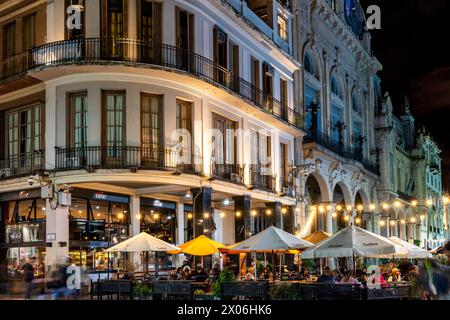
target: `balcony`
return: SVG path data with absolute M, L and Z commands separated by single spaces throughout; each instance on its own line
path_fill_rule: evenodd
M 201 158 L 191 155 L 186 151 L 159 147 L 152 148 L 132 147 L 100 147 L 88 147 L 64 149 L 56 149 L 56 170 L 60 171 L 71 170 L 85 170 L 90 171 L 98 169 L 110 169 L 151 170 L 172 171 L 179 173 L 201 174 L 203 165 Z
M 95 65 L 117 63 L 144 67 L 150 66 L 179 71 L 201 79 L 238 96 L 248 103 L 299 130 L 303 130 L 303 116 L 253 85 L 235 74 L 201 55 L 172 46 L 158 43 L 129 39 L 87 38 L 70 40 L 49 43 L 0 62 L 0 84 L 8 82 L 41 69 L 63 65 L 74 64 Z
M 216 179 L 232 182 L 238 184 L 243 184 L 244 182 L 244 167 L 240 165 L 234 164 L 223 164 L 213 163 L 212 166 L 212 176 Z
M 361 163 L 365 169 L 376 175 L 380 176 L 380 169 L 378 164 L 374 163 L 369 160 L 364 158 L 363 155 L 362 150 L 349 146 L 342 145 L 337 141 L 333 139 L 326 134 L 319 132 L 315 134 L 309 134 L 305 136 L 303 142 L 304 144 L 313 143 L 317 144 L 346 159 L 355 161 Z
M 275 193 L 276 191 L 276 177 L 269 175 L 264 174 L 261 165 L 251 165 L 250 168 L 250 187 L 266 191 Z
M 38 171 L 44 170 L 45 166 L 45 150 L 40 150 L 33 153 L 25 154 L 8 158 L 0 161 L 0 180 L 3 180 L 21 177 L 35 174 Z
M 220 0 L 226 3 L 235 11 L 237 15 L 241 17 L 252 27 L 260 31 L 262 35 L 271 40 L 282 50 L 289 54 L 291 53 L 290 43 L 280 37 L 274 30 L 274 25 L 277 23 L 278 11 L 286 12 L 290 12 L 291 8 L 289 1 L 283 0 L 268 1 L 266 0 Z

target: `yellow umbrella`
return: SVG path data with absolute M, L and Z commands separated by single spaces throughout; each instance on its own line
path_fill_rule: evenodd
M 177 251 L 170 251 L 169 253 L 175 254 L 182 253 L 195 256 L 206 256 L 214 254 L 220 252 L 219 249 L 225 247 L 225 245 L 221 243 L 215 241 L 203 235 L 202 235 L 194 239 L 179 246 L 181 250 Z
M 315 244 L 316 244 L 330 237 L 331 235 L 323 231 L 318 231 L 302 239 Z

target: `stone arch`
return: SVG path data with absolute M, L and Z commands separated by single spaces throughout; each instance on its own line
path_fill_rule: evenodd
M 350 188 L 343 182 L 338 182 L 332 187 L 333 193 L 333 197 L 337 187 L 339 187 L 341 190 L 343 195 L 344 201 L 346 206 L 352 205 L 353 207 L 353 200 Z M 334 203 L 334 198 L 333 201 Z
M 310 179 L 314 179 L 316 181 L 320 191 L 321 197 L 321 202 L 331 202 L 332 198 L 330 192 L 329 187 L 325 179 L 321 174 L 317 172 L 312 172 L 314 173 L 309 174 L 304 181 L 305 180 L 303 193 L 306 195 L 307 192 L 308 182 Z
M 355 198 L 354 205 L 357 206 L 356 199 L 358 195 L 360 196 L 362 201 L 362 205 L 364 206 L 364 210 L 369 211 L 369 206 L 370 208 L 371 201 L 369 196 L 365 190 L 361 188 L 355 194 Z

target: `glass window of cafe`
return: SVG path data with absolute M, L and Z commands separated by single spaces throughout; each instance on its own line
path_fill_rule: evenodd
M 69 253 L 70 257 L 74 263 L 99 271 L 114 267 L 119 262 L 110 255 L 111 261 L 108 261 L 108 256 L 103 250 L 128 238 L 128 227 L 130 223 L 129 206 L 129 197 L 120 195 L 107 194 L 83 190 L 74 190 L 72 198 L 72 204 L 69 209 L 70 249 Z
M 45 251 L 45 233 L 46 205 L 45 200 L 39 199 L 21 199 L 19 200 L 7 201 L 2 203 L 3 215 L 3 227 L 4 229 L 2 242 L 6 245 L 6 263 L 8 276 L 20 276 L 20 268 L 31 258 L 35 267 L 37 277 L 44 274 L 45 269 L 44 265 Z
M 177 225 L 176 216 L 176 203 L 152 199 L 147 199 L 141 198 L 141 231 L 144 231 L 160 239 L 169 243 L 175 243 L 176 239 L 176 229 Z

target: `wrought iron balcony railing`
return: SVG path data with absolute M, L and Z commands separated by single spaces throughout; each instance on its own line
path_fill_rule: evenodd
M 149 148 L 121 146 L 109 147 L 98 146 L 100 147 L 87 147 L 64 149 L 56 149 L 56 170 L 69 170 L 112 169 L 131 169 L 154 170 L 174 170 L 177 172 L 183 172 L 199 174 L 202 172 L 203 163 L 201 158 L 194 156 L 183 150 L 176 150 L 161 147 Z
M 196 53 L 173 46 L 158 43 L 139 40 L 120 38 L 80 38 L 82 39 L 67 40 L 49 43 L 32 49 L 1 61 L 0 66 L 0 84 L 9 81 L 33 71 L 49 67 L 68 64 L 96 64 L 123 63 L 144 66 L 151 65 L 185 72 L 229 91 L 237 95 L 242 99 L 280 120 L 302 130 L 304 122 L 303 116 L 247 81 L 216 63 Z
M 261 165 L 251 165 L 250 168 L 250 185 L 255 188 L 265 190 L 271 192 L 276 192 L 276 177 L 273 177 L 273 176 L 266 173 Z
M 45 150 L 40 150 L 35 152 L 9 157 L 6 159 L 0 161 L 0 180 L 13 178 L 35 174 L 36 172 L 44 170 L 45 166 Z
M 214 177 L 219 179 L 228 181 L 239 184 L 243 184 L 244 182 L 244 167 L 240 165 L 236 164 L 223 164 L 213 163 L 212 166 L 212 174 Z
M 369 160 L 364 158 L 363 153 L 361 149 L 341 144 L 326 134 L 319 132 L 313 134 L 309 133 L 306 137 L 305 135 L 303 142 L 305 143 L 315 143 L 322 146 L 340 156 L 344 158 L 356 161 L 362 164 L 365 169 L 377 175 L 380 175 L 380 169 L 378 164 L 374 163 Z

